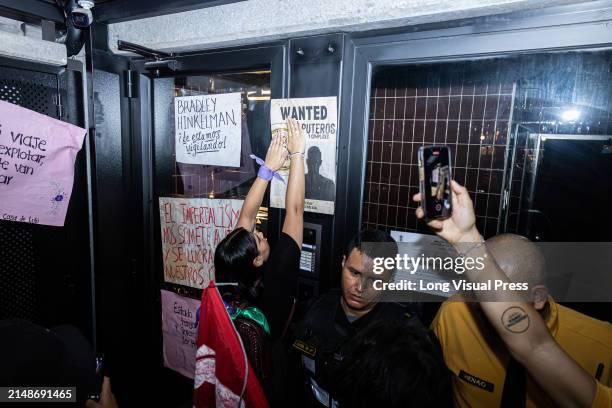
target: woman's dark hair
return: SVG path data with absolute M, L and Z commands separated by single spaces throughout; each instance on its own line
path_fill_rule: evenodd
M 416 329 L 402 321 L 394 320 L 383 320 L 371 324 L 354 337 L 349 344 L 349 352 L 339 367 L 335 377 L 339 379 L 334 390 L 341 402 L 341 406 L 355 408 L 377 407 L 394 408 L 425 407 L 443 407 L 452 405 L 450 377 L 435 338 L 431 338 L 425 331 Z
M 250 288 L 258 277 L 258 268 L 252 263 L 259 254 L 255 238 L 252 233 L 241 227 L 239 227 L 226 236 L 217 246 L 214 259 L 215 271 L 215 280 L 218 282 L 237 282 L 242 286 L 246 288 Z

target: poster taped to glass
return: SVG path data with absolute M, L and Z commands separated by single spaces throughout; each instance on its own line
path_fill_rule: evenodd
M 237 93 L 202 95 L 175 97 L 175 143 L 176 161 L 181 163 L 235 167 L 240 167 L 241 139 L 241 93 Z
M 276 99 L 271 101 L 271 120 L 272 136 L 280 136 L 287 140 L 287 119 L 295 118 L 305 131 L 306 137 L 305 160 L 305 211 L 329 214 L 334 214 L 334 207 L 336 187 L 336 145 L 337 123 L 337 97 L 320 97 L 314 98 Z M 286 185 L 278 180 L 272 179 L 270 200 L 271 206 L 277 208 L 284 208 L 285 200 Z M 287 161 L 279 172 L 287 182 L 289 173 L 289 161 Z

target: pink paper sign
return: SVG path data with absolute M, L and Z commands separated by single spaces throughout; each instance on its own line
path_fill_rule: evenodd
M 197 341 L 197 312 L 200 305 L 200 301 L 185 297 L 180 296 L 170 291 L 161 290 L 162 317 L 163 351 L 164 366 L 180 373 L 189 378 L 193 378 L 195 370 L 196 345 Z
M 0 219 L 5 220 L 57 226 L 63 226 L 73 186 L 75 158 L 83 143 L 86 130 L 8 102 L 0 101 Z

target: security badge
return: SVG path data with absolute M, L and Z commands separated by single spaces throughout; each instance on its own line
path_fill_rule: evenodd
M 316 347 L 306 343 L 300 340 L 295 340 L 292 346 L 302 354 L 301 356 L 302 362 L 305 368 L 310 371 L 314 375 L 315 373 L 315 362 L 314 358 L 316 355 L 317 351 Z
M 300 340 L 295 340 L 293 343 L 293 347 L 302 353 L 312 358 L 314 358 L 316 355 L 317 350 L 315 346 L 310 345 Z

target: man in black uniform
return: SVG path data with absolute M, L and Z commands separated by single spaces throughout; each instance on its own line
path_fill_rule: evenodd
M 337 369 L 346 357 L 350 354 L 351 340 L 356 334 L 373 324 L 386 319 L 403 322 L 421 335 L 427 338 L 427 332 L 416 315 L 411 314 L 408 309 L 396 303 L 382 302 L 378 303 L 376 294 L 372 286 L 373 279 L 389 280 L 392 276 L 392 271 L 386 271 L 381 275 L 375 275 L 372 271 L 372 259 L 376 257 L 394 257 L 397 252 L 397 245 L 387 233 L 376 230 L 365 230 L 355 237 L 346 248 L 342 262 L 341 291 L 337 290 L 330 291 L 317 299 L 297 328 L 292 346 L 300 355 L 304 376 L 303 380 L 306 388 L 306 396 L 305 406 L 322 406 L 333 408 L 339 406 L 337 396 L 332 395 L 330 390 L 334 389 L 338 379 Z M 372 246 L 368 243 L 380 243 Z

